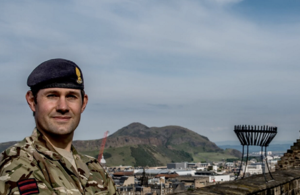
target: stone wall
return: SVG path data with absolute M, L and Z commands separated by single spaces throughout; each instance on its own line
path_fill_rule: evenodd
M 296 141 L 292 147 L 291 145 L 291 149 L 288 150 L 281 159 L 278 163 L 276 167 L 277 170 L 283 169 L 287 169 L 296 167 L 300 167 L 300 139 L 297 139 L 297 143 Z
M 189 191 L 184 193 L 177 193 L 180 194 L 189 194 L 214 195 L 220 194 L 225 195 L 278 195 L 282 194 L 287 195 L 300 195 L 300 168 L 296 168 L 298 169 L 278 170 L 272 173 L 274 180 L 272 180 L 268 173 L 265 175 L 268 182 L 267 183 L 263 174 L 253 176 L 238 180 L 234 181 L 226 182 L 198 189 L 193 191 Z

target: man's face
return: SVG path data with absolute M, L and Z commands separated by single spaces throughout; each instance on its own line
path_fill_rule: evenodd
M 47 134 L 56 135 L 65 135 L 72 134 L 77 127 L 79 123 L 81 115 L 85 108 L 87 103 L 87 96 L 85 96 L 82 103 L 82 99 L 80 89 L 57 88 L 45 88 L 47 89 L 42 89 L 37 93 L 36 102 L 29 104 L 31 108 L 35 113 L 35 118 L 37 129 Z

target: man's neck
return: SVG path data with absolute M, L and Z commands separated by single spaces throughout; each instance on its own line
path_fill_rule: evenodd
M 74 133 L 72 131 L 72 134 L 64 135 L 51 134 L 45 133 L 46 132 L 40 130 L 43 134 L 47 141 L 53 146 L 57 148 L 60 148 L 69 151 L 71 151 L 71 147 Z

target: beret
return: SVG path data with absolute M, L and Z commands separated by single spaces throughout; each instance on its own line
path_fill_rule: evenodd
M 65 88 L 80 89 L 84 89 L 84 82 L 82 73 L 80 68 L 74 62 L 64 59 L 51 59 L 44 62 L 39 65 L 32 71 L 27 80 L 27 85 L 33 90 L 37 90 L 47 88 Z

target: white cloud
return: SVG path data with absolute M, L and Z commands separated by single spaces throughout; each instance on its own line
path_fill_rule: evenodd
M 299 74 L 299 23 L 272 23 L 265 25 L 234 12 L 232 5 L 239 3 L 239 0 L 175 1 L 159 1 L 108 0 L 104 1 L 71 1 L 67 2 L 55 1 L 47 2 L 35 1 L 2 3 L 0 10 L 0 63 L 0 87 L 3 92 L 0 96 L 0 106 L 3 110 L 0 116 L 5 122 L 1 123 L 1 129 L 12 129 L 16 131 L 23 126 L 27 131 L 19 136 L 19 140 L 31 130 L 33 120 L 24 98 L 27 89 L 26 80 L 28 75 L 36 65 L 50 58 L 61 57 L 71 59 L 78 63 L 83 70 L 87 92 L 90 96 L 90 101 L 75 139 L 90 139 L 95 137 L 81 132 L 84 129 L 97 129 L 94 127 L 104 127 L 100 130 L 94 130 L 102 136 L 105 130 L 112 132 L 132 122 L 142 122 L 149 126 L 180 125 L 190 128 L 213 140 L 231 139 L 231 129 L 235 124 L 248 123 L 260 125 L 270 123 L 291 129 L 291 133 L 282 135 L 284 139 L 293 139 L 293 129 L 299 126 L 297 108 L 299 96 L 297 86 Z M 222 136 L 215 136 L 214 131 L 225 132 Z M 0 141 L 11 140 L 16 138 L 7 136 Z M 14 124 L 15 118 L 22 118 L 18 124 Z

